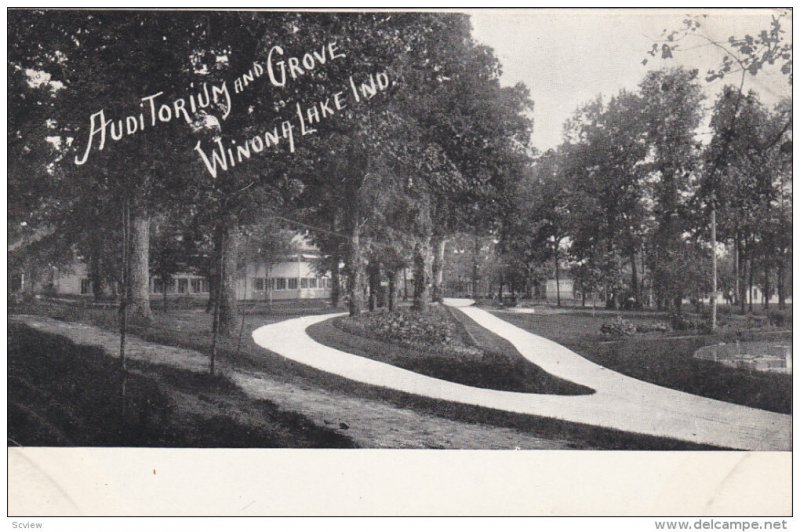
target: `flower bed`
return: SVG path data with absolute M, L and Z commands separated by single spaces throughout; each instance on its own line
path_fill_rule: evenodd
M 409 309 L 404 309 L 394 312 L 379 312 L 364 314 L 356 318 L 347 317 L 336 320 L 335 325 L 346 332 L 360 336 L 383 341 L 428 352 L 456 356 L 482 356 L 482 350 L 472 344 L 460 323 L 453 320 L 446 308 L 435 306 L 425 313 L 415 312 Z
M 632 336 L 637 333 L 664 332 L 669 331 L 669 325 L 661 322 L 650 322 L 634 323 L 619 316 L 608 323 L 603 323 L 601 327 L 601 332 L 605 335 L 618 337 L 627 336 Z
M 393 365 L 425 375 L 471 386 L 514 392 L 570 395 L 592 393 L 591 389 L 553 376 L 526 360 L 512 345 L 479 326 L 464 316 L 440 306 L 432 306 L 428 312 L 421 313 L 408 310 L 363 314 L 356 318 L 339 318 L 314 325 L 308 329 L 308 334 L 317 341 L 343 351 Z

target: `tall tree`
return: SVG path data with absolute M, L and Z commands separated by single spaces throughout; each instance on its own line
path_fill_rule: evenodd
M 591 260 L 604 269 L 606 302 L 609 307 L 619 307 L 622 289 L 619 283 L 624 258 L 634 256 L 639 245 L 645 213 L 643 206 L 645 188 L 643 184 L 646 168 L 647 144 L 643 116 L 644 109 L 642 100 L 638 95 L 622 91 L 605 105 L 598 99 L 581 108 L 565 127 L 564 170 L 567 179 L 573 183 L 572 192 L 569 196 L 570 229 L 572 235 L 571 254 L 579 262 Z
M 685 251 L 683 235 L 687 230 L 686 222 L 688 218 L 687 199 L 692 195 L 699 167 L 699 143 L 694 136 L 702 117 L 700 85 L 696 82 L 697 72 L 679 68 L 649 72 L 641 84 L 641 93 L 644 104 L 642 116 L 645 126 L 650 159 L 649 176 L 653 183 L 654 216 L 656 224 L 649 248 L 648 262 L 653 275 L 653 282 L 656 300 L 659 308 L 672 306 L 680 309 L 680 302 L 685 295 L 683 288 L 686 276 L 679 266 Z
M 700 42 L 702 46 L 709 46 L 719 50 L 722 59 L 718 65 L 708 70 L 706 78 L 709 82 L 731 76 L 738 76 L 738 87 L 735 92 L 726 91 L 729 96 L 735 96 L 733 108 L 723 139 L 707 167 L 705 174 L 704 197 L 710 221 L 711 273 L 712 280 L 710 325 L 713 330 L 716 326 L 717 262 L 716 258 L 718 194 L 720 190 L 720 178 L 718 173 L 725 166 L 729 147 L 727 139 L 735 131 L 739 107 L 744 97 L 744 84 L 748 75 L 754 76 L 763 70 L 778 67 L 791 85 L 793 72 L 791 40 L 786 37 L 785 23 L 790 14 L 787 10 L 776 10 L 769 27 L 762 30 L 757 35 L 731 36 L 725 41 L 716 40 L 706 33 L 704 18 L 708 16 L 698 17 L 686 16 L 680 29 L 664 30 L 659 41 L 654 42 L 648 54 L 655 57 L 659 53 L 664 60 L 671 58 L 677 53 Z M 787 130 L 792 119 L 788 119 L 782 130 Z

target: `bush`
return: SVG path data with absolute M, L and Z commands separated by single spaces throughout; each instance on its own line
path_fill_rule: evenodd
M 633 336 L 637 331 L 637 327 L 633 323 L 618 316 L 611 322 L 602 324 L 601 328 L 601 332 L 607 335 L 619 337 L 624 336 Z
M 771 322 L 768 316 L 763 316 L 752 314 L 748 314 L 746 318 L 746 324 L 748 328 L 759 328 L 770 324 Z
M 782 310 L 773 310 L 768 313 L 768 320 L 769 324 L 775 326 L 779 327 L 790 326 L 792 323 L 792 313 L 788 311 Z
M 661 332 L 666 332 L 670 330 L 670 326 L 666 323 L 660 322 L 654 323 L 642 323 L 636 324 L 636 333 Z
M 11 292 L 7 294 L 7 304 L 10 306 L 20 305 L 33 302 L 35 298 L 34 294 L 27 292 Z
M 43 287 L 42 292 L 45 296 L 50 297 L 54 297 L 58 295 L 58 291 L 53 283 L 49 283 Z
M 432 306 L 428 312 L 423 313 L 405 309 L 394 312 L 379 312 L 363 314 L 357 318 L 346 317 L 336 321 L 343 330 L 352 334 L 389 342 L 408 347 L 414 347 L 424 351 L 437 350 L 447 347 L 448 351 L 472 354 L 479 351 L 464 343 L 458 323 L 453 320 L 446 309 L 439 306 Z
M 672 329 L 677 331 L 694 330 L 700 329 L 704 323 L 700 320 L 691 318 L 681 313 L 673 313 L 669 315 L 669 322 Z

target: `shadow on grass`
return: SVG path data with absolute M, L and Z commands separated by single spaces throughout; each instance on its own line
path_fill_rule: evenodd
M 317 426 L 300 414 L 282 411 L 269 401 L 253 401 L 225 378 L 131 361 L 126 375 L 122 372 L 117 361 L 98 348 L 77 345 L 62 337 L 44 333 L 19 324 L 9 326 L 8 373 L 8 432 L 10 443 L 27 446 L 200 447 L 232 448 L 237 447 L 354 447 L 353 441 L 341 434 Z
M 791 338 L 791 331 L 776 332 L 752 332 L 736 335 L 704 335 L 677 338 L 663 337 L 633 337 L 613 342 L 605 342 L 606 338 L 599 334 L 600 326 L 604 318 L 570 315 L 513 315 L 497 313 L 495 315 L 521 328 L 559 343 L 573 350 L 591 361 L 615 371 L 651 383 L 701 396 L 750 407 L 788 414 L 792 413 L 792 375 L 759 372 L 725 366 L 711 361 L 693 358 L 694 352 L 701 347 L 725 341 L 784 337 Z

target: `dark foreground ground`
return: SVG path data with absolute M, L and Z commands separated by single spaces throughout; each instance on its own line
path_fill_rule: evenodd
M 44 333 L 13 322 L 9 327 L 8 360 L 8 431 L 10 444 L 28 446 L 221 447 L 354 447 L 353 442 L 344 435 L 315 425 L 298 413 L 282 411 L 268 401 L 253 401 L 225 378 L 130 361 L 127 377 L 123 378 L 118 362 L 97 348 L 76 345 L 63 337 Z

